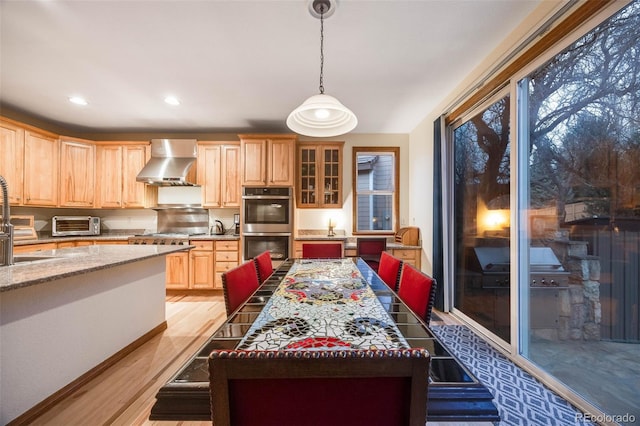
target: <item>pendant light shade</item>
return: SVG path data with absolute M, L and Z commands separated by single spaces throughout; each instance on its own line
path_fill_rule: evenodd
M 310 97 L 288 115 L 286 123 L 290 130 L 303 135 L 314 137 L 331 137 L 341 135 L 349 132 L 355 128 L 358 122 L 355 114 L 335 98 L 324 93 L 323 77 L 324 55 L 324 16 L 331 16 L 335 10 L 335 3 L 331 0 L 314 0 L 310 5 L 311 16 L 320 18 L 321 25 L 320 38 L 320 93 Z
M 332 137 L 347 133 L 354 129 L 358 122 L 355 114 L 334 97 L 324 94 L 318 94 L 310 97 L 305 101 L 288 116 L 286 124 L 293 131 L 302 135 L 320 137 Z

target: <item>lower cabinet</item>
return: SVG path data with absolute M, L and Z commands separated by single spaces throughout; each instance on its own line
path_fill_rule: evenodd
M 190 266 L 189 281 L 189 289 L 202 289 L 209 290 L 214 288 L 214 260 L 213 241 L 190 241 L 190 245 L 196 246 L 189 253 L 189 262 Z
M 410 264 L 418 269 L 422 268 L 421 267 L 421 249 L 416 248 L 414 249 L 394 249 L 390 250 L 393 255 L 398 258 L 402 260 L 406 263 Z
M 191 240 L 190 245 L 196 246 L 188 252 L 173 253 L 167 256 L 166 277 L 166 289 L 171 290 L 217 290 L 222 289 L 222 274 L 228 270 L 238 265 L 240 260 L 239 241 L 235 240 Z
M 215 242 L 215 266 L 214 289 L 223 289 L 222 278 L 223 273 L 239 265 L 240 258 L 239 253 L 239 241 L 234 241 L 220 240 Z
M 14 246 L 13 251 L 14 254 L 25 253 L 35 252 L 48 250 L 52 250 L 58 248 L 58 244 L 54 242 L 52 243 L 42 243 L 30 244 L 26 245 Z
M 171 253 L 166 256 L 166 289 L 189 289 L 189 258 L 190 252 L 178 252 L 176 253 Z
M 388 247 L 386 251 L 396 257 L 400 259 L 405 263 L 410 264 L 418 269 L 422 268 L 421 267 L 421 248 L 400 248 L 402 249 Z M 345 249 L 345 257 L 357 257 L 357 249 L 353 248 Z

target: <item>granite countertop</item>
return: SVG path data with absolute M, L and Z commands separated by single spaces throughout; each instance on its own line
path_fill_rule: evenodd
M 169 253 L 186 250 L 194 246 L 135 245 L 92 245 L 88 246 L 40 251 L 36 253 L 29 253 L 19 254 L 14 257 L 52 257 L 44 260 L 22 262 L 9 266 L 0 266 L 0 292 L 13 290 L 33 285 L 45 283 L 71 276 L 83 274 L 97 270 L 109 268 L 158 256 L 163 256 Z
M 296 236 L 293 238 L 297 241 L 340 241 L 344 242 L 345 249 L 357 249 L 357 237 L 347 237 L 344 230 L 335 230 L 335 236 L 329 237 L 327 234 L 327 230 L 314 230 L 308 229 L 306 230 L 298 230 Z M 393 237 L 389 237 L 387 240 L 387 249 L 420 249 L 421 245 L 412 246 L 401 244 L 394 241 Z
M 143 234 L 143 232 L 116 232 L 114 233 L 102 233 L 101 235 L 91 236 L 76 236 L 54 237 L 49 233 L 43 233 L 38 235 L 38 239 L 13 241 L 15 246 L 35 244 L 54 243 L 69 241 L 97 240 L 100 241 L 125 241 L 131 236 Z M 191 240 L 239 240 L 241 236 L 232 234 L 216 235 L 202 234 L 204 235 L 196 235 L 188 237 Z

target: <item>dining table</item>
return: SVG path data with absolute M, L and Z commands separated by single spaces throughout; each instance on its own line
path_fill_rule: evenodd
M 446 343 L 437 338 L 426 323 L 410 310 L 392 289 L 388 287 L 368 264 L 359 258 L 341 258 L 337 259 L 287 259 L 273 273 L 213 334 L 156 394 L 156 401 L 150 413 L 150 420 L 211 420 L 210 406 L 208 356 L 214 350 L 273 351 L 306 351 L 399 349 L 420 348 L 427 349 L 431 357 L 427 401 L 427 420 L 445 422 L 499 422 L 499 415 L 490 392 L 447 348 Z

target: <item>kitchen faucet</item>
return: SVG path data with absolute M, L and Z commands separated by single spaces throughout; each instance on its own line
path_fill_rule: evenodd
M 14 240 L 13 226 L 10 222 L 10 211 L 8 191 L 8 185 L 4 177 L 0 175 L 0 185 L 2 188 L 3 207 L 2 212 L 2 222 L 0 225 L 0 232 L 1 254 L 0 265 L 7 266 L 13 264 L 13 238 Z

